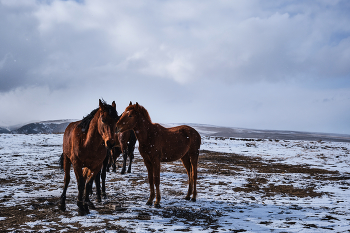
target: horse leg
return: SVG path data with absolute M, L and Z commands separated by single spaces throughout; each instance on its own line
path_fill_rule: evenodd
M 112 167 L 114 154 L 114 149 L 111 150 L 107 150 L 107 154 L 105 159 L 103 163 L 103 166 L 106 166 L 106 171 L 109 172 L 110 170 L 111 165 Z M 105 161 L 106 160 L 108 161 Z
M 150 196 L 146 204 L 148 205 L 152 205 L 153 203 L 153 202 L 155 195 L 154 189 L 153 176 L 153 167 L 151 161 L 144 161 L 145 164 L 147 168 L 148 174 L 148 178 L 150 186 Z
M 90 180 L 88 185 L 87 183 L 85 189 L 87 189 L 89 195 L 91 195 L 93 192 L 92 188 L 93 184 L 93 180 Z M 86 193 L 86 190 L 85 191 Z
M 134 147 L 129 144 L 128 148 L 129 162 L 129 166 L 127 172 L 130 173 L 131 173 L 131 170 L 132 162 L 134 158 L 134 152 L 133 154 L 134 150 Z
M 121 152 L 120 147 L 114 147 L 113 156 L 113 160 L 112 158 L 113 162 L 112 164 L 113 170 L 113 172 L 116 172 L 116 160 L 119 156 Z
M 85 188 L 85 179 L 83 175 L 82 168 L 82 167 L 78 165 L 74 165 L 73 164 L 76 177 L 78 188 L 78 198 L 77 202 L 78 210 L 78 215 L 81 216 L 86 215 L 84 214 L 89 214 L 88 206 L 83 204 L 83 196 Z
M 132 162 L 134 158 L 134 152 L 136 141 L 137 140 L 135 135 L 133 131 L 132 130 L 129 138 L 128 147 L 128 153 L 130 162 L 129 164 L 128 171 L 126 172 L 131 173 L 131 168 Z
M 103 164 L 102 169 L 102 171 L 98 173 L 101 174 L 102 184 L 102 193 L 101 193 L 104 198 L 106 198 L 105 179 L 106 181 L 106 168 L 107 164 L 105 163 L 106 159 Z M 96 197 L 98 198 L 98 202 L 101 202 L 101 196 Z M 107 161 L 108 163 L 108 160 Z
M 66 199 L 66 193 L 70 180 L 70 171 L 71 163 L 69 159 L 66 155 L 62 154 L 62 156 L 65 156 L 61 159 L 65 160 L 63 162 L 63 166 L 65 174 L 64 179 L 64 186 L 62 194 L 60 198 L 60 201 L 59 206 L 60 210 L 65 211 L 66 209 L 65 201 Z
M 197 193 L 196 189 L 197 179 L 197 173 L 198 163 L 199 151 L 198 149 L 194 152 L 193 153 L 191 157 L 190 155 L 190 159 L 192 167 L 192 173 L 193 191 L 193 195 L 191 201 L 195 202 L 196 200 Z
M 83 175 L 86 181 L 87 180 L 88 180 L 92 173 L 91 172 L 86 166 L 83 170 Z M 86 188 L 90 189 L 87 191 L 89 191 L 89 195 L 91 195 L 93 193 L 92 188 L 93 184 L 93 180 L 89 181 L 91 184 Z
M 101 187 L 100 182 L 101 172 L 98 172 L 95 177 L 96 193 L 96 200 L 97 202 L 101 202 L 101 190 L 100 185 Z
M 154 181 L 156 189 L 156 200 L 154 204 L 154 205 L 156 208 L 160 208 L 161 207 L 160 204 L 161 196 L 159 187 L 160 183 L 160 162 L 159 160 L 154 163 L 154 166 L 155 164 L 153 171 Z
M 90 202 L 89 195 L 92 190 L 92 186 L 93 180 L 98 176 L 96 175 L 97 176 L 92 176 L 88 177 L 87 181 L 86 182 L 85 189 L 85 193 L 84 208 L 86 208 L 85 205 L 90 207 L 91 209 L 95 209 L 95 207 L 91 201 Z M 100 185 L 96 183 L 96 188 L 97 190 L 99 186 Z M 94 181 L 96 182 L 96 180 Z
M 98 173 L 98 180 L 101 175 L 102 183 L 102 194 L 105 198 L 106 196 L 105 186 L 106 174 L 107 168 L 111 157 L 113 156 L 110 150 L 107 150 L 107 153 L 102 165 L 102 172 L 101 169 Z M 101 202 L 101 194 L 97 194 L 97 201 L 100 202 Z M 100 181 L 99 179 L 98 183 Z
M 112 165 L 112 171 L 115 172 L 116 172 L 116 164 L 114 162 Z
M 123 167 L 121 173 L 121 174 L 125 174 L 126 167 L 126 163 L 128 155 L 127 153 L 127 149 L 122 149 L 123 155 Z
M 189 157 L 187 153 L 186 155 L 181 158 L 182 161 L 185 168 L 186 168 L 187 174 L 189 178 L 189 185 L 187 194 L 185 198 L 186 200 L 190 200 L 191 195 L 192 193 L 193 181 L 191 167 L 191 162 Z

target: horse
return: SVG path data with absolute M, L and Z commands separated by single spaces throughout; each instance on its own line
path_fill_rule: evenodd
M 70 180 L 70 167 L 73 166 L 78 186 L 78 199 L 77 197 L 78 214 L 81 216 L 89 213 L 89 205 L 93 206 L 89 199 L 89 194 L 91 182 L 100 171 L 106 156 L 106 150 L 111 150 L 115 144 L 115 135 L 116 123 L 119 118 L 116 109 L 116 105 L 114 101 L 110 106 L 104 101 L 99 100 L 99 107 L 94 110 L 80 121 L 70 123 L 66 128 L 63 139 L 63 152 L 61 156 L 61 166 L 64 170 L 65 174 L 64 179 L 64 185 L 62 194 L 60 198 L 59 208 L 64 212 L 66 208 L 65 202 L 66 198 L 66 193 Z M 83 167 L 87 167 L 91 172 L 91 174 L 86 181 L 83 174 Z M 100 196 L 100 190 L 98 190 L 96 195 Z M 85 199 L 83 202 L 84 189 L 85 191 Z
M 161 194 L 159 189 L 160 181 L 160 162 L 169 162 L 181 159 L 183 164 L 186 169 L 189 180 L 188 192 L 185 199 L 188 200 L 196 201 L 197 192 L 196 188 L 199 151 L 201 143 L 201 138 L 198 132 L 192 127 L 185 125 L 178 126 L 176 127 L 166 128 L 156 123 L 152 123 L 150 116 L 147 110 L 136 102 L 133 106 L 131 102 L 117 122 L 117 133 L 126 131 L 132 129 L 135 133 L 136 137 L 139 142 L 139 151 L 147 168 L 150 187 L 150 196 L 146 204 L 151 206 L 155 197 L 154 186 L 156 187 L 156 200 L 154 204 L 156 208 L 160 207 Z M 192 199 L 190 198 L 193 193 Z
M 111 164 L 112 168 L 112 172 L 116 172 L 116 160 L 119 156 L 121 152 L 123 155 L 123 166 L 121 172 L 121 174 L 125 174 L 127 158 L 129 157 L 129 164 L 128 168 L 127 173 L 131 173 L 131 168 L 132 162 L 134 158 L 134 153 L 135 145 L 137 140 L 135 134 L 133 130 L 129 130 L 122 133 L 118 133 L 117 135 L 117 139 L 119 143 L 119 145 L 114 147 L 113 154 L 110 159 L 111 159 L 110 162 L 109 167 Z

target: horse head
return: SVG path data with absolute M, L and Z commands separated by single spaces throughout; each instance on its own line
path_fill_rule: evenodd
M 128 107 L 125 110 L 119 119 L 116 125 L 117 131 L 117 133 L 120 133 L 129 130 L 133 129 L 135 127 L 139 117 L 139 111 L 138 111 L 140 107 L 138 103 L 136 102 L 133 106 L 131 100 L 130 103 Z
M 115 138 L 115 134 L 116 124 L 118 117 L 116 110 L 116 105 L 114 101 L 113 101 L 112 105 L 108 105 L 103 102 L 99 99 L 99 108 L 98 129 L 100 135 L 101 135 L 104 141 L 105 145 L 105 147 L 111 150 L 114 146 L 116 142 Z

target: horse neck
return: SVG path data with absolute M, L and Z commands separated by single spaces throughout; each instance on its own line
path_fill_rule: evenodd
M 85 142 L 85 146 L 92 145 L 95 143 L 97 142 L 95 141 L 101 139 L 99 140 L 103 141 L 102 137 L 99 132 L 98 129 L 98 115 L 97 112 L 92 120 L 91 120 L 88 132 L 87 133 Z
M 153 123 L 144 117 L 142 116 L 136 125 L 134 129 L 134 130 L 136 137 L 140 144 L 147 143 L 149 137 L 148 136 L 149 134 L 153 132 L 154 125 L 153 124 Z

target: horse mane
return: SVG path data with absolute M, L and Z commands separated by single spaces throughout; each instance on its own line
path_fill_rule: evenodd
M 91 111 L 91 113 L 84 117 L 83 118 L 79 124 L 78 126 L 82 128 L 83 131 L 87 132 L 89 129 L 90 123 L 99 109 L 99 107 Z M 107 111 L 109 116 L 118 120 L 119 118 L 118 114 L 114 107 L 111 107 L 113 106 L 107 104 L 104 100 L 101 100 L 102 104 L 104 105 L 105 111 Z
M 137 108 L 136 105 L 136 104 L 132 105 L 129 105 L 125 110 L 125 111 L 134 110 L 138 111 L 141 114 L 148 120 L 151 122 L 152 122 L 149 114 L 147 110 L 141 105 L 137 104 Z

